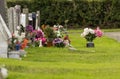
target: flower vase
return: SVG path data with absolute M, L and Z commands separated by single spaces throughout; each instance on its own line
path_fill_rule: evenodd
M 92 42 L 87 42 L 86 47 L 90 48 L 88 47 L 94 47 L 94 43 Z
M 15 49 L 16 51 L 20 50 L 20 44 L 16 44 Z
M 49 47 L 53 46 L 52 42 L 47 42 L 47 47 Z

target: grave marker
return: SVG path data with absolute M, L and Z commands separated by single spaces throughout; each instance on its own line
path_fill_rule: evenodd
M 0 13 L 0 57 L 7 58 L 8 46 L 8 39 L 12 37 L 10 32 L 6 24 L 5 23 L 5 22 L 2 17 Z

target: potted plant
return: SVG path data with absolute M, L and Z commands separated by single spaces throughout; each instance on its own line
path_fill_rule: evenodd
M 93 41 L 96 37 L 100 37 L 104 34 L 103 33 L 99 28 L 98 26 L 97 29 L 94 30 L 90 28 L 85 28 L 84 31 L 81 35 L 83 37 L 87 40 L 87 42 L 86 46 L 89 47 L 94 47 L 94 45 Z
M 56 37 L 56 35 L 54 31 L 51 27 L 50 28 L 49 26 L 45 28 L 44 32 L 45 36 L 47 39 L 47 45 L 48 47 L 52 46 L 52 42 Z

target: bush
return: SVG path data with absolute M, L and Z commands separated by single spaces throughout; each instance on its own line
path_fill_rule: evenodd
M 44 24 L 46 24 L 53 25 L 58 23 L 63 25 L 65 24 L 65 20 L 68 20 L 68 25 L 79 25 L 79 27 L 77 26 L 75 27 L 80 28 L 85 28 L 87 26 L 92 25 L 92 27 L 95 27 L 99 25 L 102 28 L 118 28 L 120 24 L 120 10 L 119 6 L 120 4 L 120 0 L 95 0 L 91 1 L 85 0 L 74 0 L 70 1 L 64 0 L 60 1 L 62 0 L 34 0 L 30 2 L 28 1 L 29 2 L 22 0 L 24 1 L 8 2 L 8 6 L 12 6 L 18 4 L 19 4 L 23 7 L 25 5 L 27 5 L 30 11 L 33 11 L 40 10 L 41 18 L 41 25 Z M 72 26 L 71 28 L 73 28 Z M 114 25 L 116 26 L 113 26 Z

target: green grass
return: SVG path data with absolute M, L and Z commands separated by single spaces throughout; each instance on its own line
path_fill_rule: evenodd
M 115 40 L 109 38 L 104 36 L 101 38 L 97 38 L 94 40 L 95 46 L 94 48 L 86 48 L 86 43 L 85 39 L 80 37 L 80 33 L 72 33 L 69 35 L 72 42 L 72 45 L 77 49 L 76 51 L 72 51 L 67 48 L 56 48 L 52 47 L 48 48 L 43 47 L 41 48 L 28 48 L 26 49 L 27 53 L 27 57 L 23 58 L 23 60 L 7 59 L 0 59 L 0 64 L 5 64 L 7 68 L 9 71 L 9 75 L 8 79 L 120 79 L 120 43 Z

